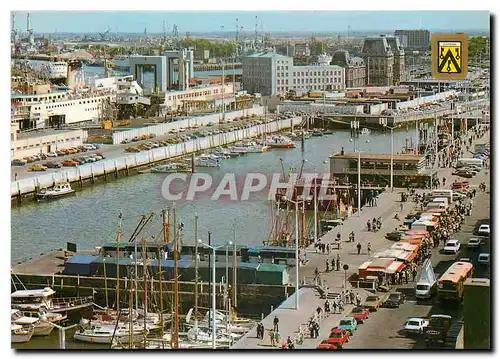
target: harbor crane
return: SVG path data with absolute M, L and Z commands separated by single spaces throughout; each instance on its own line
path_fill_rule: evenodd
M 111 30 L 111 29 L 109 26 L 108 28 L 105 32 L 101 33 L 99 33 L 100 37 L 100 39 L 101 41 L 105 41 L 106 39 L 106 37 Z

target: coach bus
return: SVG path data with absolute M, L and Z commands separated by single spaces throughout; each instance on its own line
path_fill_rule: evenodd
M 462 300 L 464 291 L 464 284 L 466 279 L 472 277 L 473 273 L 473 265 L 468 262 L 454 262 L 448 269 L 438 280 L 438 298 L 442 300 Z

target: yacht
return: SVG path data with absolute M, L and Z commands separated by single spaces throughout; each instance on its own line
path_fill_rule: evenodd
M 38 317 L 28 316 L 24 316 L 20 310 L 16 309 L 11 309 L 11 322 L 25 327 L 33 326 L 34 328 L 33 336 L 47 336 L 51 333 L 54 328 L 53 324 L 46 320 L 42 320 L 42 319 Z
M 105 325 L 93 325 L 87 329 L 82 328 L 74 333 L 73 338 L 78 341 L 93 343 L 111 344 L 113 339 L 123 342 L 127 342 L 130 338 L 130 327 L 129 323 L 121 322 L 117 326 L 113 324 Z M 132 327 L 132 342 L 138 342 L 144 339 L 144 327 L 139 325 L 135 324 Z
M 191 169 L 186 166 L 183 165 L 178 163 L 167 163 L 169 164 L 160 165 L 153 168 L 152 168 L 150 172 L 155 173 L 166 173 L 185 172 L 191 172 Z
M 267 138 L 266 143 L 266 145 L 270 147 L 271 148 L 295 148 L 296 146 L 294 142 L 289 138 L 285 136 L 274 136 L 270 138 Z
M 195 166 L 202 167 L 219 167 L 220 165 L 220 164 L 219 160 L 214 159 L 210 158 L 203 158 L 197 157 L 199 158 L 195 158 Z
M 48 189 L 43 189 L 39 191 L 36 195 L 37 200 L 44 200 L 53 199 L 68 195 L 75 193 L 75 192 L 71 187 L 71 185 L 67 182 L 63 183 L 57 184 L 52 187 Z
M 13 323 L 11 323 L 11 343 L 24 343 L 29 341 L 33 335 L 34 331 L 34 330 L 33 326 L 25 327 L 21 325 Z
M 371 133 L 371 130 L 367 128 L 362 128 L 361 132 L 359 133 L 362 135 L 367 135 Z
M 92 297 L 77 297 L 53 298 L 56 292 L 49 287 L 43 289 L 27 290 L 17 290 L 11 294 L 11 308 L 23 311 L 34 311 L 39 312 L 42 310 L 46 310 L 53 313 L 69 313 L 93 306 Z

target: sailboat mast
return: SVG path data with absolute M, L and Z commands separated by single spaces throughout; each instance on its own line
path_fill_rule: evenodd
M 198 321 L 197 317 L 198 309 L 198 216 L 199 215 L 195 214 L 194 228 L 195 242 L 195 306 L 194 311 L 195 333 L 195 338 L 196 338 L 198 330 Z
M 144 294 L 143 310 L 144 320 L 144 329 L 143 333 L 144 335 L 144 348 L 146 348 L 146 344 L 147 327 L 146 322 L 147 316 L 148 300 L 147 296 L 148 292 L 147 271 L 146 261 L 147 259 L 146 247 L 146 243 L 144 239 L 142 241 L 142 258 L 143 266 Z
M 179 238 L 177 224 L 175 203 L 174 202 L 173 209 L 174 238 L 173 250 L 174 250 L 173 257 L 174 255 L 174 298 L 175 320 L 175 324 L 173 336 L 173 348 L 177 350 L 179 343 L 179 304 L 178 281 L 178 236 Z
M 116 307 L 117 312 L 119 312 L 120 306 L 119 302 L 120 300 L 120 275 L 119 277 L 120 271 L 120 258 L 119 254 L 120 240 L 122 228 L 122 214 L 121 212 L 119 213 L 118 228 L 116 240 L 116 258 L 117 264 L 116 285 Z
M 133 345 L 133 318 L 132 314 L 133 302 L 133 295 L 134 289 L 132 281 L 130 281 L 129 302 L 129 349 L 132 349 Z M 117 321 L 120 320 L 118 316 Z M 118 314 L 119 316 L 119 311 Z
M 165 332 L 164 334 L 164 329 L 163 308 L 163 301 L 162 280 L 162 275 L 163 277 L 161 262 L 162 261 L 161 254 L 160 246 L 158 246 L 158 269 L 159 291 L 159 309 L 160 311 L 159 316 L 160 322 L 161 338 L 163 339 Z M 162 211 L 163 217 L 163 221 L 165 213 L 166 212 Z M 163 340 L 162 343 L 163 345 Z
M 233 286 L 233 299 L 234 304 L 235 308 L 237 304 L 236 298 L 237 290 L 237 274 L 236 255 L 236 241 L 235 230 L 234 228 L 233 237 Z M 231 310 L 231 302 L 229 299 L 229 310 Z

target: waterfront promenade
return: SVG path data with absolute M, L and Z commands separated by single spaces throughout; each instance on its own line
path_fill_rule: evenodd
M 367 244 L 370 243 L 372 254 L 388 249 L 394 242 L 385 239 L 384 235 L 398 227 L 404 218 L 414 208 L 414 203 L 410 201 L 404 203 L 401 211 L 400 193 L 405 189 L 395 189 L 392 193 L 389 189 L 377 197 L 377 206 L 371 207 L 364 207 L 359 214 L 355 214 L 344 221 L 342 225 L 338 226 L 320 238 L 321 243 L 333 245 L 338 232 L 341 234 L 342 242 L 339 250 L 331 250 L 330 255 L 317 253 L 313 244 L 306 249 L 308 263 L 300 268 L 300 280 L 310 281 L 317 267 L 320 272 L 320 277 L 328 289 L 327 298 L 333 299 L 343 291 L 345 278 L 355 273 L 360 265 L 371 258 L 367 251 Z M 300 288 L 299 311 L 295 311 L 295 293 L 262 321 L 265 329 L 264 340 L 257 339 L 255 328 L 238 341 L 232 348 L 237 349 L 267 349 L 272 348 L 269 336 L 269 330 L 273 328 L 273 321 L 276 316 L 279 320 L 279 330 L 281 337 L 281 343 L 286 342 L 287 338 L 295 339 L 298 335 L 298 329 L 301 325 L 306 328 L 307 323 L 319 305 L 322 309 L 325 299 L 321 298 L 319 292 L 311 288 Z M 327 337 L 331 328 L 337 325 L 342 316 L 350 313 L 353 307 L 349 304 L 344 306 L 344 312 L 340 314 L 332 314 L 319 322 L 320 328 L 320 335 L 315 339 L 311 339 L 307 333 L 303 345 L 295 345 L 299 349 L 306 349 L 315 348 L 321 340 Z M 464 180 L 452 175 L 453 168 L 438 168 L 439 179 L 446 178 L 447 188 L 455 179 Z M 378 217 L 382 218 L 382 228 L 377 232 L 368 232 L 366 222 Z M 337 253 L 340 257 L 340 270 L 326 272 L 326 260 L 337 259 Z M 353 288 L 347 282 L 347 289 L 359 294 L 362 302 L 370 292 L 363 289 Z M 488 131 L 485 135 L 474 141 L 472 145 L 489 141 L 490 136 Z M 355 242 L 346 242 L 352 230 L 355 234 Z M 362 246 L 361 254 L 357 254 L 356 246 L 359 242 Z M 295 270 L 290 270 L 291 280 L 295 283 Z M 346 274 L 342 269 L 344 263 L 350 267 Z M 464 157 L 469 157 L 466 150 L 463 145 Z M 401 221 L 393 219 L 397 212 Z M 423 189 L 416 192 L 422 193 Z M 281 348 L 280 344 L 275 348 Z

